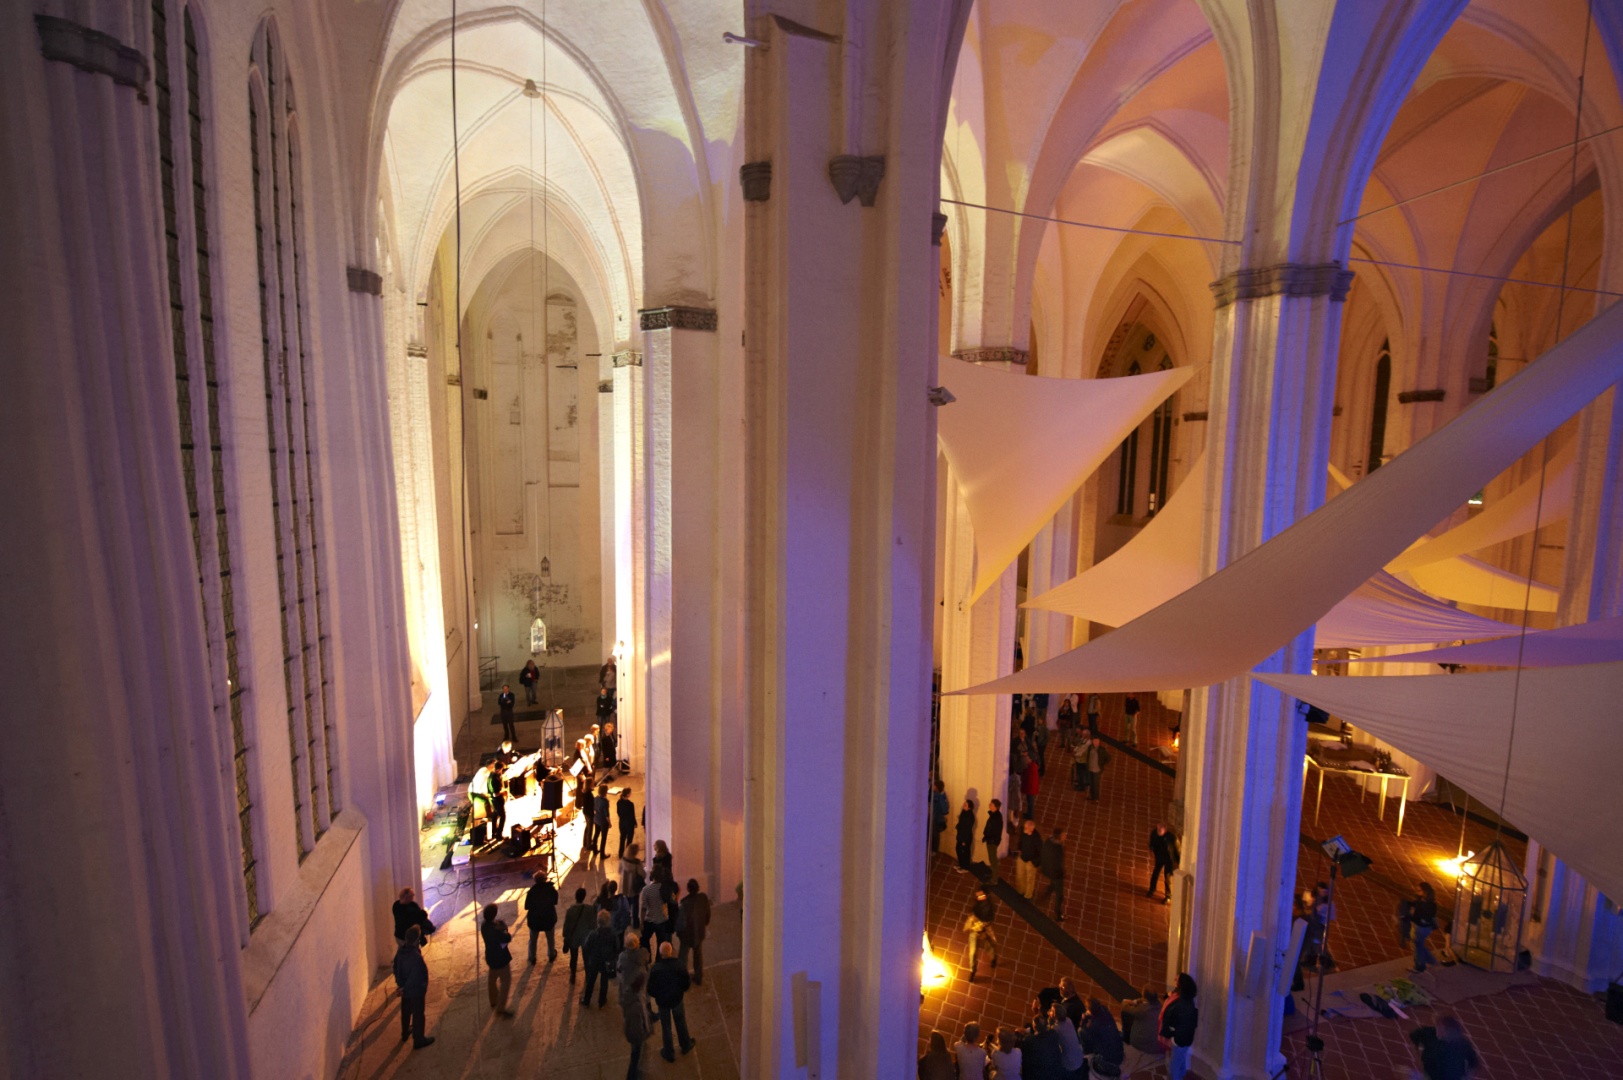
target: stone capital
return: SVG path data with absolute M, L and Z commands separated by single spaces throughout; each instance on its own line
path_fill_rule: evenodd
M 1213 282 L 1209 285 L 1219 309 L 1240 301 L 1280 295 L 1291 297 L 1312 297 L 1327 296 L 1334 302 L 1344 302 L 1355 273 L 1333 262 L 1313 265 L 1289 263 L 1264 267 L 1240 269 Z
M 642 331 L 669 330 L 687 330 L 715 332 L 719 323 L 716 310 L 693 307 L 672 306 L 639 310 L 639 324 Z
M 613 368 L 632 367 L 641 367 L 643 363 L 643 358 L 640 352 L 630 350 L 613 354 L 612 363 Z
M 966 349 L 957 351 L 952 354 L 955 359 L 977 364 L 992 363 L 1009 363 L 1025 366 L 1029 361 L 1029 351 L 1011 347 L 990 347 L 986 348 Z

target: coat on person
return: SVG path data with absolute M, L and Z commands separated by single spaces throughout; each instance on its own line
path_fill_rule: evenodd
M 615 932 L 611 926 L 595 926 L 588 934 L 583 947 L 583 957 L 587 970 L 608 973 L 614 973 L 620 946 L 620 935 Z
M 587 939 L 595 928 L 596 910 L 593 904 L 581 902 L 573 905 L 566 910 L 563 921 L 562 935 L 564 948 L 577 948 L 585 945 Z
M 553 929 L 557 924 L 557 914 L 556 907 L 559 900 L 557 889 L 549 880 L 543 879 L 530 887 L 526 894 L 524 905 L 527 918 L 527 925 L 532 928 L 544 931 Z
M 427 993 L 429 977 L 428 968 L 419 948 L 408 941 L 398 948 L 392 963 L 392 973 L 398 989 L 402 997 L 421 997 Z
M 660 1009 L 670 1009 L 681 1003 L 684 995 L 691 988 L 691 979 L 684 964 L 673 956 L 660 958 L 651 965 L 647 980 L 647 994 Z

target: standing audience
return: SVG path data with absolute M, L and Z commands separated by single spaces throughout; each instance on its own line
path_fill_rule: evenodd
M 532 875 L 534 883 L 527 892 L 524 905 L 529 932 L 528 963 L 533 966 L 537 960 L 537 934 L 545 934 L 548 951 L 548 963 L 554 962 L 558 954 L 553 933 L 557 923 L 556 907 L 559 900 L 557 889 L 548 878 L 545 871 L 539 870 Z
M 1153 862 L 1152 876 L 1146 896 L 1153 898 L 1158 880 L 1162 881 L 1165 892 L 1165 903 L 1170 903 L 1171 879 L 1181 859 L 1176 835 L 1163 823 L 1158 823 L 1153 829 L 1148 842 Z
M 637 823 L 636 808 L 631 798 L 629 788 L 622 787 L 616 805 L 616 812 L 619 837 L 617 855 L 623 859 L 628 847 L 633 844 Z
M 695 984 L 702 985 L 703 977 L 703 944 L 707 936 L 711 915 L 710 898 L 701 890 L 698 880 L 690 878 L 687 883 L 687 895 L 680 900 L 678 918 L 681 943 L 679 957 L 685 967 L 690 951 L 692 955 L 692 976 Z
M 611 917 L 609 911 L 599 911 L 596 918 L 596 926 L 585 941 L 582 950 L 582 958 L 586 974 L 585 990 L 579 1002 L 583 1006 L 589 1006 L 594 984 L 599 987 L 598 1007 L 603 1007 L 606 1002 L 609 981 L 616 971 L 618 941 L 611 924 Z
M 394 923 L 394 935 L 397 945 L 404 943 L 408 930 L 415 926 L 419 931 L 419 941 L 424 943 L 436 928 L 423 908 L 416 903 L 414 890 L 409 887 L 400 890 L 398 897 L 392 908 Z
M 962 806 L 956 822 L 955 846 L 958 868 L 962 871 L 967 871 L 973 866 L 973 849 L 976 820 L 976 815 L 972 804 L 967 798 Z
M 484 946 L 484 957 L 488 970 L 488 993 L 491 1006 L 497 1017 L 510 1018 L 514 1015 L 507 1007 L 511 983 L 511 956 L 509 945 L 512 937 L 504 921 L 498 918 L 498 906 L 494 903 L 485 905 L 480 930 Z
M 582 887 L 575 890 L 575 902 L 565 913 L 562 932 L 564 948 L 569 952 L 571 984 L 576 981 L 578 961 L 581 949 L 585 944 L 596 924 L 596 912 L 593 905 L 586 903 L 587 890 Z
M 401 999 L 401 1042 L 412 1040 L 414 1050 L 425 1047 L 436 1041 L 434 1037 L 425 1037 L 426 1001 L 429 977 L 428 968 L 420 952 L 421 930 L 416 924 L 408 926 L 393 961 L 393 974 Z
M 1411 909 L 1410 918 L 1413 928 L 1413 939 L 1414 973 L 1424 972 L 1433 960 L 1426 943 L 1437 922 L 1437 905 L 1433 888 L 1429 883 L 1419 882 L 1417 886 L 1417 895 Z
M 1028 819 L 1024 821 L 1018 842 L 1017 889 L 1024 898 L 1030 899 L 1034 896 L 1038 865 L 1040 861 L 1042 849 L 1042 838 L 1036 829 L 1034 821 Z
M 620 953 L 617 964 L 618 984 L 618 998 L 622 1013 L 624 1036 L 632 1048 L 627 1074 L 628 1080 L 633 1080 L 639 1073 L 642 1047 L 650 1029 L 646 997 L 649 967 L 646 953 L 640 948 L 636 936 L 629 933 L 624 937 L 624 950 Z
M 990 804 L 990 808 L 982 830 L 982 840 L 986 848 L 989 870 L 988 882 L 996 882 L 999 877 L 999 850 L 1003 841 L 1004 827 L 1004 819 L 1001 800 L 993 799 Z
M 648 995 L 657 1007 L 663 1040 L 661 1055 L 666 1062 L 674 1062 L 676 1057 L 672 1043 L 672 1022 L 682 1054 L 689 1054 L 695 1044 L 689 1033 L 685 1017 L 684 996 L 690 986 L 690 980 L 684 965 L 675 955 L 670 941 L 659 944 L 659 958 L 652 966 L 648 975 Z
M 1039 859 L 1039 867 L 1047 887 L 1046 900 L 1051 894 L 1053 901 L 1053 917 L 1058 922 L 1063 922 L 1064 906 L 1065 854 L 1064 842 L 1066 838 L 1066 830 L 1062 828 L 1043 839 Z
M 1169 1052 L 1169 1080 L 1184 1080 L 1189 1071 L 1191 1049 L 1198 1023 L 1198 1010 L 1195 1003 L 1197 987 L 1192 977 L 1186 972 L 1178 976 L 1175 990 L 1161 1010 L 1159 1032 L 1162 1046 Z

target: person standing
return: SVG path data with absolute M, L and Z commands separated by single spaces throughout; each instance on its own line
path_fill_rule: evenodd
M 990 869 L 988 881 L 993 883 L 999 879 L 999 854 L 1004 832 L 1004 819 L 1001 800 L 993 799 L 990 804 L 990 808 L 982 830 L 982 840 L 986 848 L 988 865 Z
M 627 1078 L 633 1080 L 639 1073 L 642 1046 L 649 1033 L 649 1020 L 646 999 L 648 975 L 648 962 L 646 953 L 638 946 L 636 936 L 629 933 L 624 938 L 624 949 L 619 955 L 617 963 L 618 983 L 618 998 L 622 1013 L 624 1035 L 631 1047 Z
M 679 958 L 685 966 L 690 951 L 693 957 L 692 971 L 694 984 L 702 984 L 703 947 L 711 917 L 711 906 L 709 898 L 700 888 L 698 880 L 690 878 L 686 884 L 687 894 L 679 903 L 679 931 L 681 942 Z
M 1096 734 L 1090 740 L 1086 761 L 1087 777 L 1090 791 L 1089 801 L 1099 801 L 1102 771 L 1109 761 L 1109 755 L 1103 746 L 1100 738 Z
M 654 962 L 648 976 L 648 995 L 657 1007 L 663 1042 L 661 1056 L 668 1062 L 674 1062 L 676 1057 L 672 1043 L 672 1027 L 674 1022 L 677 1041 L 683 1055 L 690 1052 L 695 1044 L 689 1033 L 685 1017 L 684 996 L 690 986 L 690 979 L 684 964 L 676 957 L 672 942 L 660 943 L 658 960 Z
M 1137 729 L 1137 721 L 1140 710 L 1140 703 L 1136 693 L 1129 693 L 1126 697 L 1124 703 L 1124 742 L 1136 748 L 1139 744 Z
M 1076 710 L 1070 695 L 1066 694 L 1062 698 L 1058 708 L 1057 722 L 1062 744 L 1066 751 L 1071 751 L 1075 746 L 1078 721 Z
M 539 679 L 539 670 L 534 660 L 530 659 L 526 664 L 519 675 L 520 681 L 526 692 L 527 704 L 532 705 L 538 704 L 536 689 Z
M 629 845 L 620 861 L 620 881 L 619 886 L 621 895 L 629 897 L 634 901 L 639 900 L 641 891 L 647 883 L 640 856 L 640 846 L 634 843 Z
M 1172 833 L 1165 823 L 1158 823 L 1153 829 L 1148 842 L 1153 861 L 1152 878 L 1145 896 L 1154 897 L 1158 880 L 1162 881 L 1165 892 L 1165 903 L 1170 903 L 1171 878 L 1180 861 L 1179 847 L 1176 835 Z
M 1169 1052 L 1169 1080 L 1184 1080 L 1189 1071 L 1191 1048 L 1198 1024 L 1198 1010 L 1195 1003 L 1197 985 L 1188 972 L 1179 974 L 1174 992 L 1167 1000 L 1161 1011 L 1159 1032 L 1161 1045 Z
M 423 908 L 416 902 L 414 890 L 407 887 L 401 889 L 392 907 L 394 926 L 394 935 L 397 945 L 403 944 L 409 929 L 414 926 L 419 929 L 419 943 L 425 943 L 436 928 Z
M 978 973 L 978 964 L 983 953 L 989 953 L 992 970 L 997 968 L 998 944 L 994 926 L 996 914 L 996 903 L 989 896 L 985 887 L 978 886 L 973 894 L 975 898 L 964 925 L 969 937 L 969 971 L 968 981 L 973 985 Z
M 608 690 L 612 697 L 617 687 L 617 655 L 611 654 L 600 667 L 599 676 L 599 688 Z
M 606 687 L 602 687 L 599 691 L 595 704 L 595 714 L 600 724 L 605 722 L 615 714 L 615 699 L 613 693 Z
M 1098 735 L 1101 706 L 1101 698 L 1096 692 L 1088 696 L 1086 708 L 1086 721 L 1090 738 Z
M 1022 816 L 1028 819 L 1034 816 L 1034 803 L 1040 788 L 1040 771 L 1035 759 L 1027 757 L 1023 769 L 1021 783 L 1021 792 L 1024 803 Z
M 1022 830 L 1018 840 L 1017 891 L 1028 900 L 1033 898 L 1036 884 L 1037 868 L 1040 861 L 1042 849 L 1042 836 L 1036 831 L 1035 822 L 1028 817 L 1023 823 Z
M 1031 737 L 1035 750 L 1035 757 L 1038 764 L 1040 776 L 1046 776 L 1046 752 L 1048 747 L 1050 736 L 1045 713 L 1039 711 L 1033 713 L 1034 722 L 1034 730 Z
M 979 1024 L 973 1021 L 965 1025 L 962 1039 L 952 1049 L 957 1061 L 957 1080 L 984 1080 L 987 1074 L 988 1060 L 986 1050 L 980 1045 L 981 1035 Z
M 491 1006 L 496 1015 L 505 1018 L 510 1018 L 514 1015 L 507 1007 L 511 983 L 511 955 L 509 947 L 511 936 L 504 921 L 498 918 L 498 906 L 493 903 L 485 905 L 480 930 L 484 946 L 484 957 L 488 970 L 488 993 Z
M 553 962 L 557 956 L 554 932 L 557 922 L 556 906 L 559 900 L 557 889 L 548 878 L 545 871 L 539 870 L 532 875 L 534 883 L 527 892 L 524 905 L 529 932 L 528 963 L 533 966 L 537 961 L 537 934 L 545 934 L 548 950 L 548 963 Z
M 436 1041 L 434 1037 L 425 1037 L 426 1001 L 429 977 L 428 968 L 420 952 L 421 930 L 416 924 L 409 925 L 393 960 L 393 974 L 401 999 L 401 1041 L 412 1040 L 414 1050 L 425 1047 Z
M 516 728 L 514 711 L 516 704 L 516 698 L 508 684 L 504 684 L 497 700 L 502 725 L 505 739 L 516 742 Z
M 1064 897 L 1065 857 L 1064 842 L 1066 838 L 1066 830 L 1062 828 L 1043 839 L 1039 859 L 1039 866 L 1048 891 L 1045 897 L 1052 895 L 1055 922 L 1063 922 Z
M 594 984 L 599 988 L 598 1007 L 603 1007 L 606 1002 L 609 981 L 615 975 L 619 941 L 612 928 L 610 912 L 604 910 L 597 913 L 595 927 L 586 938 L 582 948 L 582 960 L 586 976 L 585 988 L 579 1004 L 584 1007 L 589 1005 Z
M 1418 1027 L 1409 1037 L 1420 1049 L 1422 1071 L 1427 1080 L 1466 1080 L 1481 1067 L 1481 1061 L 1474 1047 L 1466 1036 L 1457 1016 L 1449 1013 L 1438 1017 L 1435 1026 Z
M 1417 885 L 1417 894 L 1411 910 L 1411 920 L 1413 928 L 1413 939 L 1414 973 L 1423 973 L 1434 959 L 1427 946 L 1427 941 L 1436 924 L 1437 916 L 1437 906 L 1433 886 L 1420 881 Z
M 605 771 L 606 776 L 612 777 L 618 765 L 618 742 L 615 724 L 612 719 L 603 720 L 601 740 L 599 744 L 598 767 Z
M 973 863 L 972 853 L 975 829 L 975 813 L 972 803 L 966 799 L 963 804 L 956 822 L 955 848 L 959 870 L 968 871 Z
M 576 981 L 580 952 L 596 923 L 594 906 L 587 902 L 587 891 L 583 886 L 575 890 L 575 902 L 565 913 L 562 930 L 563 944 L 569 955 L 571 984 Z
M 609 788 L 605 783 L 599 787 L 593 802 L 593 821 L 595 852 L 600 858 L 606 858 L 606 847 L 610 824 L 610 804 L 608 796 Z
M 663 867 L 655 866 L 650 879 L 639 894 L 639 907 L 641 923 L 641 944 L 646 949 L 650 940 L 668 940 L 663 931 L 668 916 L 664 886 L 665 871 Z
M 939 840 L 946 827 L 949 808 L 949 803 L 946 795 L 944 782 L 936 779 L 930 798 L 931 839 L 930 844 L 932 852 L 939 850 Z
M 616 803 L 616 812 L 619 836 L 617 854 L 623 858 L 627 848 L 633 842 L 637 824 L 636 809 L 630 795 L 629 788 L 622 787 Z

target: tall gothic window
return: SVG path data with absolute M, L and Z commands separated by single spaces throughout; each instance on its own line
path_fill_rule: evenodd
M 1169 465 L 1174 411 L 1173 398 L 1169 397 L 1152 414 L 1152 440 L 1150 465 L 1148 510 L 1152 515 L 1164 506 L 1167 495 Z M 1173 366 L 1170 356 L 1163 356 L 1158 368 L 1162 371 L 1170 370 Z
M 1391 364 L 1389 339 L 1383 339 L 1377 365 L 1370 433 L 1370 440 L 1366 473 L 1371 473 L 1380 467 L 1383 459 L 1391 375 Z
M 239 668 L 226 468 L 226 440 L 221 424 L 220 385 L 215 343 L 203 99 L 200 83 L 198 34 L 189 8 L 172 0 L 153 0 L 151 9 L 154 94 L 176 389 L 179 444 L 208 650 L 208 666 L 217 728 L 229 733 L 246 910 L 250 927 L 261 918 L 254 839 L 254 807 L 243 712 L 244 689 Z
M 1116 511 L 1118 515 L 1131 516 L 1134 512 L 1139 432 L 1136 427 L 1121 444 L 1119 458 L 1118 494 Z M 1141 367 L 1135 360 L 1128 368 L 1127 375 L 1136 375 L 1141 373 Z
M 313 366 L 308 333 L 298 123 L 292 84 L 272 24 L 263 24 L 253 46 L 249 93 L 250 154 L 255 196 L 255 226 L 259 268 L 259 297 L 272 513 L 283 648 L 283 666 L 297 842 L 301 860 L 337 813 L 331 754 L 332 732 L 328 671 L 329 646 L 323 620 L 320 551 L 319 465 L 312 407 Z

